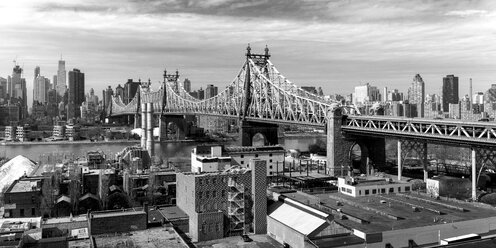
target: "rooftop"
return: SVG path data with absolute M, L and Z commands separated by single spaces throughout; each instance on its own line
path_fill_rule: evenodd
M 124 244 L 133 244 L 132 248 L 133 247 L 152 248 L 160 247 L 177 248 L 182 248 L 187 247 L 180 237 L 177 233 L 172 227 L 162 227 L 158 228 L 152 228 L 140 231 L 133 231 L 129 233 L 118 234 L 112 235 L 107 234 L 101 235 L 94 235 L 96 243 L 98 247 L 120 247 Z
M 325 211 L 348 216 L 346 219 L 336 218 L 334 220 L 345 227 L 359 230 L 368 233 L 375 233 L 379 231 L 385 231 L 397 229 L 403 229 L 448 223 L 454 223 L 462 221 L 492 217 L 496 214 L 496 209 L 479 205 L 457 201 L 453 201 L 437 200 L 424 195 L 415 193 L 405 194 L 390 194 L 365 196 L 357 198 L 338 193 L 317 194 L 312 196 L 299 192 L 294 193 L 287 193 L 283 195 L 303 203 L 309 204 Z
M 15 181 L 8 192 L 11 193 L 29 192 L 36 191 L 40 191 L 41 189 L 41 180 L 39 179 L 35 180 L 23 180 Z
M 249 146 L 245 147 L 241 146 L 225 147 L 224 146 L 224 151 L 227 152 L 231 153 L 240 152 L 267 152 L 276 151 L 283 152 L 285 151 L 283 147 L 278 145 L 276 146 L 257 146 L 259 147 L 253 146 Z
M 188 218 L 188 215 L 178 207 L 174 205 L 174 206 L 163 207 L 159 209 L 159 210 L 162 215 L 163 216 L 170 221 L 178 219 Z

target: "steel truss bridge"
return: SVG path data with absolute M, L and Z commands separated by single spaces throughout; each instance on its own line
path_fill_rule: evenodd
M 238 73 L 227 87 L 215 96 L 202 100 L 197 99 L 191 96 L 178 81 L 179 74 L 171 75 L 164 73 L 164 80 L 159 89 L 155 91 L 151 90 L 149 83 L 142 84 L 134 98 L 128 104 L 124 104 L 120 97 L 113 97 L 107 110 L 107 117 L 139 114 L 141 103 L 153 103 L 154 114 L 169 115 L 204 115 L 217 116 L 225 118 L 236 118 L 250 121 L 279 124 L 295 124 L 325 127 L 326 120 L 333 109 L 341 108 L 349 114 L 356 113 L 353 107 L 344 106 L 339 103 L 308 92 L 297 86 L 281 74 L 270 60 L 270 56 L 267 47 L 264 54 L 252 54 L 248 45 L 246 56 L 246 60 Z

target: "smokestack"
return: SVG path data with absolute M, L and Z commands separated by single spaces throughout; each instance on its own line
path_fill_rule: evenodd
M 151 158 L 154 154 L 154 150 L 153 123 L 153 104 L 151 103 L 147 103 L 146 111 L 147 119 L 147 133 L 146 148 L 148 151 Z
M 146 133 L 147 118 L 146 111 L 147 107 L 146 103 L 142 103 L 141 106 L 141 146 L 142 148 L 146 148 L 147 132 Z
M 473 97 L 473 93 L 472 89 L 473 91 L 472 84 L 472 78 L 470 78 L 470 84 L 469 95 L 470 93 L 469 97 L 470 101 L 469 107 L 470 105 L 470 111 L 472 111 Z

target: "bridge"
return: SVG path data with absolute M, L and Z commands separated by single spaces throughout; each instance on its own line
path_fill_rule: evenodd
M 488 123 L 471 123 L 452 120 L 448 121 L 419 119 L 391 118 L 379 115 L 383 112 L 378 106 L 372 113 L 376 116 L 361 116 L 359 111 L 352 106 L 347 106 L 308 92 L 297 86 L 281 74 L 270 60 L 269 50 L 266 46 L 263 54 L 253 54 L 249 45 L 246 52 L 246 59 L 238 73 L 227 87 L 215 96 L 202 100 L 192 97 L 178 80 L 180 74 L 168 74 L 164 71 L 164 79 L 158 90 L 153 91 L 149 83 L 142 83 L 135 97 L 126 105 L 118 96 L 113 98 L 107 110 L 107 116 L 113 117 L 127 115 L 135 115 L 135 125 L 141 116 L 141 127 L 147 131 L 142 136 L 142 145 L 153 154 L 152 135 L 154 116 L 158 116 L 159 127 L 164 127 L 162 123 L 175 122 L 181 127 L 186 116 L 202 115 L 236 119 L 240 121 L 240 138 L 242 146 L 251 145 L 253 136 L 258 133 L 262 134 L 268 144 L 277 144 L 277 126 L 283 124 L 323 127 L 327 129 L 327 168 L 330 175 L 343 175 L 350 172 L 352 167 L 351 152 L 354 146 L 359 146 L 362 153 L 360 164 L 361 171 L 369 175 L 376 165 L 385 165 L 385 137 L 398 139 L 398 179 L 402 180 L 402 155 L 406 151 L 414 151 L 422 158 L 424 169 L 424 178 L 427 179 L 427 143 L 435 143 L 468 147 L 472 149 L 472 194 L 475 198 L 477 168 L 496 165 L 496 125 Z

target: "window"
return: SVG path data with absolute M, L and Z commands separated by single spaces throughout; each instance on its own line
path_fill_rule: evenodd
M 218 204 L 216 201 L 213 205 L 213 210 L 217 210 L 218 208 Z
M 239 162 L 242 164 L 244 164 L 244 161 Z
M 385 188 L 381 188 L 381 194 L 385 194 L 386 192 L 385 193 Z
M 359 190 L 359 195 L 361 195 L 361 190 Z
M 202 199 L 203 192 L 201 191 L 199 191 L 198 196 L 199 199 Z
M 202 185 L 203 181 L 202 179 L 199 179 L 199 185 Z
M 225 197 L 225 190 L 222 190 L 221 195 L 222 193 L 222 197 Z
M 273 166 L 271 165 L 270 164 L 269 169 L 273 169 Z
M 405 191 L 410 191 L 410 187 L 409 186 L 405 186 Z
M 273 161 L 274 160 L 270 159 L 269 162 L 272 163 Z
M 369 190 L 365 190 L 365 195 L 369 195 Z
M 204 204 L 200 204 L 200 208 L 199 211 L 201 212 L 205 211 L 205 205 Z
M 219 223 L 217 223 L 215 224 L 216 232 L 219 232 L 220 231 L 220 227 Z
M 215 185 L 217 180 L 215 179 L 217 178 L 213 178 L 212 180 L 212 184 L 214 184 Z
M 389 188 L 389 192 L 392 193 L 394 192 L 394 188 Z
M 209 179 L 205 179 L 205 183 L 206 185 L 209 184 Z
M 258 154 L 255 154 L 255 157 L 258 157 Z
M 209 197 L 209 191 L 206 191 L 205 194 L 205 198 L 208 199 Z
M 244 158 L 244 155 L 241 155 L 240 158 Z
M 35 208 L 31 208 L 31 216 L 35 216 L 36 215 L 35 210 Z
M 346 191 L 344 187 L 342 187 L 341 190 L 343 192 L 345 192 Z
M 215 198 L 216 196 L 216 190 L 213 190 L 212 193 L 212 198 Z
M 273 174 L 272 170 L 270 173 L 269 171 L 269 175 L 273 175 Z
M 401 192 L 401 187 L 398 187 L 398 192 Z
M 202 233 L 206 234 L 207 231 L 206 224 L 202 224 L 202 231 L 201 229 Z
M 25 216 L 24 209 L 20 209 L 20 217 L 24 217 Z
M 352 192 L 352 190 L 348 188 L 346 190 L 347 193 L 351 194 Z
M 375 189 L 373 189 L 372 192 L 372 194 L 377 194 L 377 190 Z
M 272 157 L 272 153 L 271 154 L 270 152 L 269 157 Z

